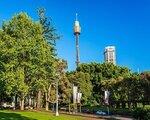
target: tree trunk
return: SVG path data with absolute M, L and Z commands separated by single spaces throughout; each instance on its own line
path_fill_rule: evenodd
M 33 108 L 36 109 L 37 107 L 37 103 L 36 98 L 34 98 L 34 102 L 33 105 L 34 103 Z
M 37 100 L 37 109 L 38 111 L 41 107 L 41 90 L 38 91 Z
M 55 103 L 53 103 L 52 107 L 52 111 L 55 112 Z
M 126 103 L 123 101 L 121 105 L 122 105 L 122 108 L 125 108 L 126 107 Z
M 22 97 L 20 100 L 20 110 L 24 110 L 24 99 Z
M 46 105 L 46 111 L 50 110 L 49 109 L 49 105 L 50 93 L 51 89 L 51 85 L 50 83 L 48 90 L 49 91 L 45 93 Z
M 29 97 L 29 106 L 30 108 L 32 104 L 32 100 L 30 96 Z
M 130 110 L 131 106 L 131 102 L 128 102 L 128 107 Z
M 11 97 L 13 98 L 12 104 L 11 104 L 13 108 L 14 111 L 15 109 L 15 96 Z
M 50 102 L 46 101 L 46 111 L 50 110 L 49 109 L 49 103 Z
M 81 112 L 81 103 L 79 104 L 80 106 L 80 114 Z
M 69 103 L 69 107 L 68 105 L 69 109 L 68 107 L 69 111 L 69 115 L 71 113 L 70 110 L 70 101 Z
M 18 104 L 18 97 L 19 96 L 15 95 L 15 110 L 17 108 Z
M 116 103 L 116 108 L 120 108 L 120 102 L 118 100 Z
M 46 106 L 45 107 L 47 112 L 49 109 L 49 105 L 48 96 L 46 92 L 45 94 Z
M 145 107 L 145 103 L 146 102 L 142 101 L 143 109 Z

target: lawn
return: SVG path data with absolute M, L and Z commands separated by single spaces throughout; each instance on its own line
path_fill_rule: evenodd
M 34 111 L 14 111 L 0 110 L 0 120 L 86 120 L 86 118 L 84 117 L 74 116 L 70 115 L 66 115 L 62 114 L 58 117 L 57 117 L 52 113 L 46 112 L 36 111 L 32 112 Z

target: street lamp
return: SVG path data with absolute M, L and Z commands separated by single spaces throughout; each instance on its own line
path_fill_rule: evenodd
M 54 115 L 59 116 L 58 107 L 58 87 L 59 75 L 57 73 L 56 86 L 56 114 Z
M 58 60 L 56 66 L 55 65 L 56 69 L 56 116 L 59 116 L 58 109 L 58 96 L 59 98 L 58 91 L 58 83 L 61 78 L 61 76 L 64 72 L 64 68 L 66 67 L 66 62 L 61 59 L 62 60 Z
M 58 96 L 59 98 L 58 91 L 58 83 L 60 78 L 61 80 L 61 76 L 59 76 L 63 73 L 64 65 L 65 67 L 64 61 L 60 60 L 59 59 L 57 64 L 56 68 L 57 66 L 56 75 L 56 116 L 59 116 L 58 107 Z

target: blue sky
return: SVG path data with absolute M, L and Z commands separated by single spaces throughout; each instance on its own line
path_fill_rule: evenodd
M 103 55 L 104 47 L 110 45 L 116 45 L 117 64 L 122 66 L 126 66 L 130 68 L 136 72 L 139 67 L 140 71 L 150 70 L 150 0 L 22 0 L 1 0 L 0 3 L 0 26 L 3 20 L 8 20 L 16 13 L 23 11 L 27 12 L 34 20 L 37 20 L 38 18 L 36 11 L 38 7 L 45 7 L 47 16 L 51 17 L 56 28 L 58 33 L 63 36 L 57 43 L 58 55 L 68 61 L 68 70 L 75 70 L 75 40 L 73 34 L 73 25 L 75 18 L 76 11 L 79 15 L 79 20 L 82 28 L 82 32 L 80 36 L 80 61 L 85 63 L 86 62 L 98 62 L 102 63 L 104 58 Z

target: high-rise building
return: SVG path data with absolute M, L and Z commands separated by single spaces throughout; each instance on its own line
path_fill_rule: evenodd
M 105 46 L 104 55 L 105 62 L 109 62 L 115 64 L 116 64 L 116 53 L 115 46 L 107 46 L 106 48 Z

